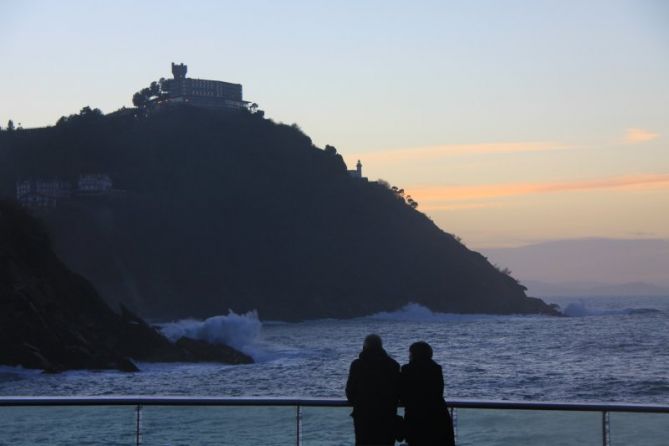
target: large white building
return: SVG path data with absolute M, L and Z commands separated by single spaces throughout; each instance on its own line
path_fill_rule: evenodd
M 166 97 L 160 98 L 158 103 L 177 104 L 186 104 L 200 107 L 230 110 L 237 110 L 246 109 L 248 102 L 242 99 L 242 85 L 223 81 L 199 79 L 186 77 L 187 65 L 172 63 L 172 69 L 173 79 L 161 80 L 161 89 L 166 93 Z

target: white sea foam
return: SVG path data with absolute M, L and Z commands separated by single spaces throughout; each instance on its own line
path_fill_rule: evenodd
M 472 320 L 485 318 L 506 317 L 504 316 L 477 314 L 466 314 L 444 313 L 434 312 L 425 306 L 415 303 L 409 303 L 396 311 L 388 312 L 379 312 L 366 317 L 373 320 L 388 321 L 430 322 L 435 322 L 459 320 Z
M 262 324 L 255 310 L 242 314 L 238 314 L 229 309 L 228 315 L 218 315 L 203 320 L 187 319 L 160 325 L 160 330 L 167 338 L 174 342 L 183 336 L 206 341 L 215 344 L 225 344 L 248 353 L 248 349 L 257 342 L 261 334 Z
M 466 314 L 444 313 L 434 312 L 425 306 L 415 303 L 410 303 L 395 311 L 389 312 L 381 312 L 365 317 L 365 319 L 384 321 L 430 322 L 442 322 L 466 320 L 475 320 L 495 318 L 521 318 L 544 317 L 540 315 L 500 315 L 478 314 Z M 581 302 L 575 302 L 567 305 L 563 311 L 564 315 L 572 317 L 598 316 L 644 314 L 648 314 L 661 313 L 661 310 L 653 308 L 593 308 L 588 306 Z
M 257 362 L 266 362 L 289 358 L 302 356 L 304 352 L 279 345 L 268 343 L 262 337 L 263 322 L 259 320 L 258 315 L 255 310 L 239 315 L 230 309 L 227 315 L 218 315 L 203 320 L 187 319 L 169 323 L 160 324 L 160 330 L 167 338 L 174 342 L 183 336 L 206 341 L 213 344 L 225 344 L 237 349 L 249 355 Z
M 653 308 L 624 308 L 614 309 L 608 308 L 604 309 L 600 308 L 593 308 L 588 306 L 582 302 L 574 302 L 568 304 L 565 308 L 563 312 L 566 316 L 573 317 L 602 316 L 620 315 L 643 314 L 661 313 L 661 311 Z
M 0 380 L 8 380 L 15 377 L 25 377 L 33 375 L 38 375 L 42 373 L 42 370 L 38 369 L 27 369 L 20 366 L 12 366 L 0 365 Z

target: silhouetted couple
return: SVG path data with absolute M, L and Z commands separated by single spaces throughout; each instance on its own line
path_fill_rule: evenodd
M 365 338 L 362 351 L 357 359 L 352 362 L 346 386 L 346 397 L 353 406 L 353 414 L 356 445 L 394 445 L 396 440 L 407 439 L 409 446 L 443 446 L 454 445 L 452 421 L 443 397 L 444 384 L 441 366 L 432 360 L 432 348 L 425 342 L 418 342 L 410 345 L 410 361 L 400 369 L 399 364 L 387 354 L 383 348 L 381 339 L 378 335 L 372 334 Z M 397 415 L 397 408 L 400 401 L 406 407 L 404 420 Z

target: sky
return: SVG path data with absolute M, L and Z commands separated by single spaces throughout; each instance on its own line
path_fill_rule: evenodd
M 191 77 L 243 83 L 245 99 L 256 102 L 275 121 L 298 124 L 318 145 L 333 144 L 351 167 L 360 158 L 364 175 L 405 189 L 434 222 L 475 249 L 518 246 L 542 241 L 591 237 L 669 239 L 669 2 L 658 0 L 411 1 L 141 1 L 29 1 L 1 1 L 0 34 L 3 55 L 0 76 L 0 126 L 5 127 L 8 118 L 29 128 L 47 125 L 88 105 L 109 112 L 131 104 L 132 94 L 156 79 L 170 76 L 170 62 L 186 62 Z

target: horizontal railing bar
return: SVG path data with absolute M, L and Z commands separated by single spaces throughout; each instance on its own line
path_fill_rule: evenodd
M 147 396 L 101 396 L 83 397 L 71 396 L 31 397 L 19 396 L 15 397 L 0 397 L 0 407 L 19 406 L 134 406 L 138 405 L 147 406 L 292 406 L 315 407 L 350 407 L 350 403 L 344 399 L 326 398 L 260 398 L 246 397 L 242 398 L 212 397 Z M 669 413 L 669 405 L 644 404 L 604 403 L 539 402 L 517 401 L 473 400 L 446 400 L 447 406 L 462 409 L 500 409 L 523 410 L 552 410 L 557 411 L 616 412 Z

